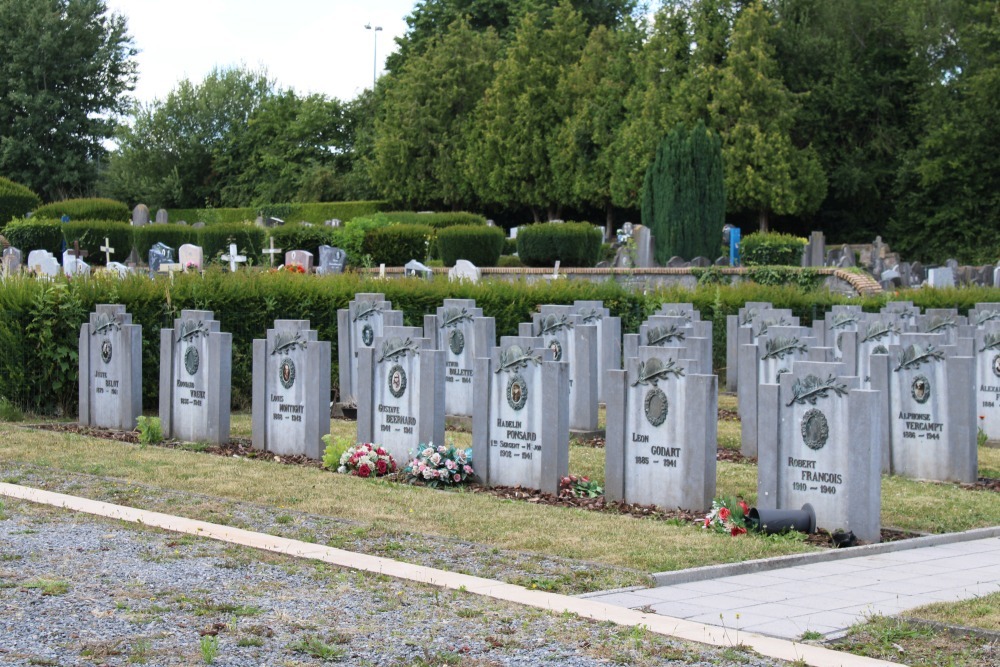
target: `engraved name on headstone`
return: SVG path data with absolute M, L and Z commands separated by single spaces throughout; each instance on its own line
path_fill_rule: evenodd
M 142 326 L 132 324 L 132 315 L 126 312 L 124 305 L 99 304 L 81 328 L 79 339 L 79 420 L 81 425 L 123 430 L 133 430 L 142 408 Z
M 386 301 L 383 293 L 357 293 L 346 309 L 338 309 L 338 349 L 340 402 L 345 405 L 357 405 L 357 378 L 358 350 L 373 345 L 375 339 L 382 336 L 384 326 L 403 326 L 403 312 L 391 310 L 391 302 Z
M 424 330 L 436 349 L 444 350 L 446 358 L 445 410 L 448 416 L 471 417 L 476 400 L 472 390 L 476 358 L 487 355 L 496 344 L 495 319 L 482 316 L 482 309 L 475 307 L 475 301 L 470 299 L 445 299 L 434 315 L 425 315 L 424 320 Z

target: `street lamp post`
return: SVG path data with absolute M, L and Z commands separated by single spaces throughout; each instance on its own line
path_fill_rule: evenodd
M 366 30 L 372 30 L 374 35 L 373 52 L 373 92 L 375 87 L 377 76 L 377 32 L 384 29 L 380 26 L 372 26 L 370 22 L 364 26 Z

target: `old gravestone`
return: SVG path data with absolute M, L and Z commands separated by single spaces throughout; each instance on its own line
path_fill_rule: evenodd
M 63 273 L 68 276 L 83 276 L 90 275 L 91 268 L 77 253 L 78 251 L 72 249 L 63 252 Z
M 28 259 L 28 270 L 34 272 L 37 276 L 53 277 L 57 276 L 61 271 L 61 266 L 59 262 L 52 253 L 46 250 L 34 250 L 29 252 Z
M 141 227 L 149 224 L 150 218 L 148 207 L 144 204 L 139 204 L 133 209 L 132 216 L 132 225 Z
M 178 250 L 178 258 L 184 272 L 192 271 L 193 272 L 200 272 L 203 268 L 204 259 L 203 258 L 203 249 L 199 246 L 191 244 L 182 244 Z
M 716 375 L 690 374 L 676 355 L 677 348 L 656 348 L 643 346 L 638 349 L 638 356 L 626 360 L 626 370 L 610 370 L 605 459 L 605 493 L 609 500 L 703 511 L 710 507 L 715 494 L 717 445 L 715 423 L 717 418 L 718 392 Z
M 159 411 L 163 436 L 193 442 L 228 443 L 230 432 L 231 377 L 232 359 L 232 333 L 220 332 L 220 323 L 214 319 L 213 311 L 183 310 L 173 327 L 161 329 L 160 350 Z
M 858 332 L 860 322 L 864 317 L 861 306 L 843 305 L 834 305 L 824 319 L 824 335 L 821 343 L 832 348 L 835 360 L 840 360 L 843 355 L 843 333 L 849 331 Z
M 977 429 L 982 429 L 988 441 L 995 443 L 1000 440 L 1000 320 L 991 320 L 976 329 L 974 338 L 976 403 Z M 979 313 L 986 313 L 991 311 L 979 310 Z
M 622 339 L 621 322 L 620 317 L 611 316 L 609 309 L 605 308 L 602 301 L 575 300 L 573 304 L 573 312 L 579 316 L 582 324 L 595 324 L 597 336 L 596 342 L 598 353 L 597 384 L 598 401 L 605 404 L 607 400 L 604 385 L 607 372 L 611 370 L 620 370 L 622 353 L 621 344 Z
M 12 275 L 20 272 L 22 263 L 22 254 L 21 250 L 15 247 L 8 247 L 3 250 L 2 258 L 4 275 Z
M 323 244 L 319 248 L 319 263 L 316 269 L 316 273 L 321 275 L 328 274 L 339 274 L 343 273 L 346 263 L 346 253 L 343 249 Z
M 596 325 L 584 324 L 580 316 L 572 313 L 573 307 L 562 305 L 542 305 L 539 313 L 533 314 L 533 322 L 519 324 L 520 337 L 540 337 L 553 352 L 555 361 L 567 362 L 569 377 L 569 429 L 582 438 L 598 436 L 598 411 L 597 388 L 598 356 Z
M 733 375 L 732 386 L 732 391 L 737 391 L 740 374 L 740 364 L 742 358 L 739 353 L 742 345 L 754 343 L 759 336 L 767 333 L 769 326 L 799 326 L 799 321 L 798 317 L 793 316 L 790 309 L 775 309 L 766 304 L 762 306 L 755 304 L 747 303 L 745 307 L 739 310 L 738 316 L 727 316 L 727 365 L 730 357 L 730 348 L 733 348 L 732 357 L 733 369 L 727 368 L 727 389 L 729 384 L 731 370 Z M 732 330 L 732 339 L 728 338 Z
M 435 349 L 444 350 L 446 358 L 445 394 L 445 411 L 448 416 L 472 417 L 475 401 L 472 389 L 476 358 L 489 354 L 496 343 L 495 318 L 482 317 L 482 309 L 476 307 L 474 300 L 458 299 L 445 299 L 434 315 L 425 315 L 424 320 L 424 331 Z
M 844 363 L 846 373 L 860 378 L 862 388 L 870 389 L 871 375 L 871 354 L 887 354 L 890 346 L 899 344 L 899 339 L 902 329 L 898 319 L 890 315 L 878 314 L 865 314 L 859 322 L 859 330 L 843 332 L 842 339 L 843 354 L 840 360 Z
M 673 347 L 678 346 L 685 348 L 684 358 L 691 372 L 702 374 L 712 373 L 712 321 L 689 320 L 684 317 L 653 315 L 640 325 L 638 334 L 626 334 L 623 338 L 623 353 L 625 358 L 636 357 L 639 346 Z
M 976 480 L 978 458 L 976 436 L 975 368 L 973 358 L 957 356 L 954 346 L 944 346 L 943 335 L 903 333 L 899 345 L 890 346 L 887 355 L 871 355 L 872 388 L 883 392 L 881 420 L 886 445 L 883 449 L 882 468 L 884 472 L 912 478 L 970 483 Z
M 675 317 L 681 317 L 689 322 L 696 321 L 701 321 L 700 312 L 690 303 L 662 303 L 658 309 L 652 316 Z
M 445 351 L 432 349 L 432 340 L 420 337 L 420 327 L 385 327 L 382 337 L 376 338 L 373 347 L 360 348 L 358 359 L 358 404 L 357 441 L 378 443 L 389 452 L 400 467 L 405 466 L 423 445 L 445 443 Z
M 79 420 L 81 425 L 123 430 L 133 430 L 142 408 L 142 327 L 131 323 L 131 314 L 126 312 L 124 305 L 99 304 L 81 328 L 79 339 Z
M 156 242 L 150 249 L 148 253 L 148 265 L 151 278 L 160 272 L 160 268 L 162 264 L 170 264 L 174 263 L 174 249 L 160 242 Z
M 311 252 L 303 250 L 293 250 L 285 253 L 285 266 L 297 266 L 302 268 L 305 273 L 312 273 L 314 258 Z
M 751 342 L 747 340 L 740 341 L 740 328 L 750 326 L 760 311 L 773 309 L 771 302 L 746 302 L 736 315 L 726 315 L 726 391 L 732 392 L 736 391 L 738 380 L 738 367 L 739 345 Z
M 477 358 L 474 379 L 474 394 L 479 402 L 473 416 L 472 450 L 475 470 L 484 485 L 491 486 L 519 486 L 553 494 L 558 494 L 560 479 L 568 473 L 569 447 L 568 365 L 554 360 L 552 348 L 544 347 L 542 339 L 531 337 L 501 337 L 500 346 L 490 351 L 488 356 Z
M 913 304 L 912 301 L 893 301 L 888 303 L 880 309 L 880 314 L 889 316 L 897 320 L 902 327 L 916 327 L 916 317 L 920 314 L 920 309 Z
M 371 347 L 375 339 L 382 336 L 384 326 L 403 326 L 403 312 L 391 310 L 391 302 L 386 301 L 383 293 L 357 293 L 346 309 L 338 309 L 338 349 L 340 401 L 342 405 L 357 406 L 357 379 L 358 349 Z
M 254 339 L 253 345 L 252 442 L 254 448 L 278 455 L 304 455 L 312 459 L 319 459 L 323 451 L 322 437 L 330 432 L 331 346 L 329 342 L 319 341 L 317 331 L 309 329 L 309 320 L 276 320 L 273 329 L 267 329 L 266 339 Z
M 155 217 L 155 224 L 167 224 L 169 221 L 169 215 L 167 210 L 161 208 L 156 211 Z
M 833 532 L 837 530 L 850 531 L 866 542 L 880 542 L 880 515 L 881 499 L 880 454 L 881 436 L 878 392 L 860 389 L 857 376 L 840 376 L 841 363 L 797 362 L 791 372 L 782 375 L 779 384 L 761 386 L 760 393 L 758 476 L 758 509 L 798 509 L 807 503 L 814 509 L 817 527 Z
M 468 260 L 458 259 L 453 267 L 449 271 L 449 281 L 453 281 L 457 280 L 461 281 L 466 280 L 473 283 L 477 283 L 481 277 L 481 270 Z

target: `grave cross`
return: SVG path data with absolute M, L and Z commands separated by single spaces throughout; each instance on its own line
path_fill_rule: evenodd
M 269 255 L 269 262 L 271 267 L 273 268 L 274 255 L 281 253 L 281 249 L 275 249 L 274 244 L 273 235 L 269 240 L 270 241 L 270 245 L 269 249 L 262 250 L 262 252 Z
M 243 255 L 239 255 L 237 246 L 235 243 L 231 243 L 229 247 L 229 254 L 221 256 L 221 260 L 230 262 L 230 271 L 234 273 L 236 272 L 238 264 L 246 262 L 247 258 Z
M 69 251 L 71 255 L 78 259 L 86 258 L 89 254 L 89 252 L 85 250 L 80 251 L 79 245 L 79 241 L 75 240 L 73 243 L 74 250 Z
M 109 238 L 107 236 L 105 239 L 105 245 L 101 246 L 100 250 L 105 253 L 106 257 L 106 265 L 111 262 L 110 255 L 116 250 L 110 246 Z

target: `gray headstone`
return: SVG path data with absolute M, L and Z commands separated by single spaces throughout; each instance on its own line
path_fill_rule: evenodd
M 666 267 L 671 268 L 681 268 L 689 266 L 688 262 L 687 262 L 681 257 L 677 256 L 673 256 L 666 262 Z
M 200 229 L 205 227 L 207 223 L 201 222 L 197 222 L 192 225 L 192 229 Z M 185 221 L 181 221 L 182 224 Z
M 959 263 L 954 259 L 947 259 L 945 262 L 945 266 L 950 269 L 955 273 L 959 267 Z
M 746 302 L 736 315 L 726 315 L 726 390 L 730 392 L 736 391 L 738 382 L 739 328 L 748 326 L 759 310 L 772 308 L 772 304 L 768 302 Z
M 882 430 L 886 433 L 882 465 L 883 471 L 911 478 L 970 483 L 975 482 L 977 475 L 975 364 L 973 358 L 954 356 L 955 347 L 942 345 L 944 336 L 937 334 L 915 334 L 905 333 L 900 336 L 900 344 L 889 347 L 888 355 L 872 355 L 871 360 L 872 388 L 883 392 L 882 409 Z
M 928 286 L 936 288 L 955 287 L 954 274 L 952 268 L 948 267 L 942 268 L 933 268 L 928 270 Z
M 779 384 L 761 386 L 759 428 L 761 445 L 758 460 L 758 509 L 799 509 L 808 504 L 814 509 L 817 527 L 833 532 L 837 530 L 852 531 L 861 541 L 880 542 L 881 479 L 880 474 L 880 452 L 881 436 L 878 392 L 860 389 L 857 377 L 840 375 L 841 365 L 836 363 L 797 362 L 791 372 L 782 375 Z
M 20 272 L 23 261 L 21 250 L 15 247 L 9 247 L 4 249 L 2 255 L 3 271 L 5 275 L 11 275 Z
M 158 209 L 155 215 L 155 222 L 158 224 L 167 224 L 169 221 L 169 215 L 166 210 L 161 208 L 162 209 Z
M 432 279 L 433 275 L 433 270 L 416 260 L 411 260 L 404 265 L 404 273 L 406 276 L 417 277 L 427 279 Z
M 435 314 L 424 316 L 424 333 L 431 339 L 434 348 L 444 351 L 446 359 L 445 390 L 445 413 L 451 416 L 472 417 L 476 401 L 472 391 L 475 359 L 488 355 L 496 345 L 495 318 L 482 317 L 482 309 L 476 307 L 474 299 L 445 299 L 443 305 L 436 310 Z
M 715 494 L 717 445 L 715 423 L 717 419 L 718 393 L 716 376 L 693 374 L 674 353 L 679 349 L 639 347 L 637 357 L 626 360 L 626 370 L 610 370 L 605 457 L 605 493 L 609 500 L 703 511 L 710 507 Z
M 713 264 L 709 259 L 699 256 L 691 260 L 690 266 L 694 267 L 698 267 L 705 268 L 709 267 Z
M 68 250 L 63 253 L 63 271 L 66 276 L 84 276 L 90 274 L 90 266 L 81 259 L 75 256 L 72 250 Z
M 975 382 L 976 396 L 977 427 L 982 429 L 989 441 L 995 442 L 1000 441 L 1000 319 L 987 322 L 975 331 L 974 349 L 976 370 Z
M 918 286 L 924 283 L 927 279 L 927 273 L 925 267 L 918 261 L 911 263 L 911 286 Z
M 131 274 L 132 270 L 126 265 L 119 262 L 112 261 L 107 264 L 105 268 L 106 270 L 114 275 L 118 278 L 124 278 Z
M 636 267 L 641 268 L 656 267 L 655 254 L 654 236 L 649 228 L 643 225 L 634 225 L 632 236 L 635 242 L 636 262 Z
M 142 327 L 133 325 L 131 315 L 126 312 L 124 305 L 99 304 L 81 328 L 79 339 L 79 420 L 81 425 L 122 430 L 133 430 L 142 408 Z
M 389 452 L 400 467 L 405 466 L 418 452 L 422 445 L 444 444 L 445 430 L 445 351 L 433 349 L 430 339 L 419 337 L 420 328 L 400 327 L 385 327 L 384 336 L 376 339 L 373 347 L 359 349 L 359 368 L 357 442 L 376 442 Z
M 173 327 L 161 329 L 160 350 L 159 411 L 163 436 L 191 442 L 206 442 L 225 444 L 229 442 L 230 421 L 232 352 L 232 333 L 220 332 L 220 325 L 212 311 L 183 310 Z
M 806 266 L 815 267 L 823 267 L 826 253 L 825 235 L 820 231 L 813 231 L 810 236 L 807 248 L 807 261 Z
M 319 274 L 338 274 L 343 273 L 346 263 L 346 252 L 342 249 L 323 244 L 319 248 L 319 263 L 315 270 Z
M 133 209 L 132 216 L 132 226 L 144 226 L 150 223 L 150 215 L 148 207 L 144 204 L 139 204 Z
M 324 226 L 328 226 L 331 227 L 336 228 L 341 226 L 341 220 L 337 219 L 332 219 L 324 221 Z
M 340 401 L 344 404 L 357 404 L 357 386 L 358 350 L 373 345 L 375 339 L 383 336 L 383 326 L 403 326 L 403 312 L 391 310 L 391 303 L 385 300 L 384 294 L 376 293 L 357 293 L 347 309 L 338 309 L 338 356 Z
M 541 338 L 503 337 L 498 347 L 476 361 L 473 392 L 479 403 L 473 417 L 472 447 L 474 467 L 483 484 L 490 486 L 518 486 L 558 494 L 560 478 L 568 474 L 569 448 L 569 381 L 567 364 L 553 361 L 551 349 L 542 347 Z
M 578 315 L 582 324 L 592 324 L 596 326 L 598 356 L 597 379 L 597 394 L 599 402 L 606 403 L 607 399 L 605 384 L 607 372 L 611 370 L 621 370 L 622 345 L 621 318 L 611 316 L 609 309 L 605 308 L 602 301 L 596 301 L 576 300 L 572 307 L 574 314 Z
M 304 269 L 305 273 L 311 273 L 313 268 L 314 257 L 311 252 L 303 250 L 292 250 L 285 253 L 285 266 L 298 266 Z
M 846 244 L 842 246 L 842 247 L 838 265 L 843 268 L 852 267 L 856 267 L 855 252 Z
M 254 448 L 278 455 L 304 455 L 312 459 L 320 459 L 323 451 L 322 437 L 330 432 L 331 369 L 331 346 L 329 342 L 319 341 L 316 330 L 310 330 L 308 320 L 276 320 L 273 329 L 267 329 L 266 339 L 254 339 L 253 346 L 252 442 Z
M 179 226 L 188 226 L 188 222 L 184 220 L 181 220 L 177 222 L 178 227 Z M 165 224 L 167 223 L 163 223 L 161 224 Z M 204 226 L 204 222 L 203 225 L 201 226 Z

